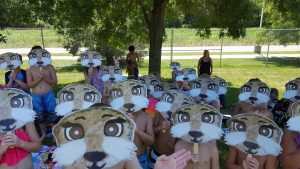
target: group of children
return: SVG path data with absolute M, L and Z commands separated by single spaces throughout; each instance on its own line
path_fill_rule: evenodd
M 102 103 L 108 104 L 113 108 L 125 114 L 133 120 L 136 125 L 134 143 L 137 148 L 136 155 L 139 164 L 134 164 L 129 167 L 124 166 L 121 168 L 128 168 L 159 169 L 166 168 L 205 169 L 220 169 L 217 141 L 222 135 L 221 125 L 223 120 L 220 111 L 222 106 L 220 99 L 227 91 L 227 84 L 222 80 L 217 82 L 209 76 L 203 75 L 196 78 L 196 70 L 192 68 L 186 69 L 180 69 L 179 64 L 171 64 L 171 68 L 174 68 L 172 74 L 173 84 L 160 83 L 160 78 L 155 75 L 149 75 L 139 78 L 139 81 L 133 80 L 124 80 L 120 77 L 121 69 L 117 67 L 108 67 L 102 66 L 100 54 L 94 51 L 86 51 L 81 54 L 81 65 L 85 67 L 84 75 L 86 84 L 92 85 L 101 95 Z M 31 92 L 33 108 L 37 115 L 36 119 L 40 126 L 41 136 L 39 137 L 33 123 L 29 123 L 23 128 L 14 132 L 1 132 L 0 137 L 1 142 L 0 151 L 0 168 L 10 168 L 8 164 L 11 159 L 10 151 L 19 148 L 29 152 L 39 151 L 41 144 L 46 135 L 45 124 L 56 124 L 58 120 L 55 109 L 56 103 L 53 87 L 57 84 L 57 79 L 55 69 L 51 63 L 51 57 L 49 52 L 36 45 L 28 54 L 30 67 L 26 71 L 21 69 L 22 58 L 19 54 L 9 53 L 0 60 L 2 69 L 11 70 L 5 74 L 6 88 L 18 88 L 27 93 Z M 259 80 L 251 79 L 241 89 L 241 93 L 233 115 L 243 113 L 251 113 L 268 118 L 273 120 L 273 114 L 266 108 L 270 92 L 268 86 Z M 227 169 L 275 169 L 278 165 L 277 157 L 273 155 L 266 155 L 260 156 L 242 151 L 234 146 L 230 146 L 226 163 Z M 298 132 L 286 129 L 282 141 L 282 153 L 280 157 L 280 164 L 285 169 L 300 169 L 300 164 L 296 164 L 300 154 L 298 147 L 300 141 Z M 11 168 L 33 168 L 28 160 L 21 159 L 21 163 L 16 167 Z M 299 101 L 300 80 L 295 79 L 298 92 L 295 97 Z M 246 142 L 244 146 L 257 147 L 256 143 Z M 74 95 L 66 94 L 63 99 L 74 99 Z M 150 104 L 156 113 L 149 115 Z M 100 158 L 101 155 L 96 155 L 90 159 Z M 82 99 L 90 99 L 91 97 L 84 95 Z M 113 133 L 114 126 L 107 130 Z M 246 125 L 238 125 L 241 129 Z M 294 111 L 299 111 L 297 105 Z M 221 88 L 226 91 L 221 93 Z

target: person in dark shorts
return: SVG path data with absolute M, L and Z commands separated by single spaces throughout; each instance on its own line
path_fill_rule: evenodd
M 129 52 L 126 57 L 127 67 L 128 79 L 136 79 L 137 81 L 139 72 L 138 68 L 138 64 L 139 60 L 138 54 L 133 51 L 135 50 L 134 46 L 129 46 L 128 51 L 129 49 Z
M 197 68 L 198 70 L 198 76 L 205 74 L 210 75 L 212 75 L 213 69 L 213 65 L 212 60 L 209 55 L 209 51 L 208 50 L 204 50 L 203 57 L 202 57 L 199 59 Z

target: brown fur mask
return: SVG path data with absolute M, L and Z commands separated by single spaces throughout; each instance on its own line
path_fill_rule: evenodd
M 233 146 L 246 153 L 254 155 L 262 155 L 260 156 L 269 155 L 277 156 L 281 153 L 281 148 L 280 144 L 282 135 L 283 133 L 281 129 L 277 126 L 275 122 L 263 116 L 257 114 L 251 113 L 247 113 L 245 114 L 240 114 L 235 116 L 230 119 L 227 123 L 229 129 L 229 133 L 225 137 L 226 144 Z
M 109 93 L 110 95 L 110 104 L 113 108 L 121 111 L 125 113 L 131 113 L 139 111 L 144 108 L 148 107 L 147 89 L 145 85 L 136 80 L 128 80 L 116 84 L 112 87 Z
M 227 92 L 228 83 L 222 78 L 216 76 L 212 78 L 218 85 L 219 87 L 218 94 L 220 95 L 224 94 L 224 96 Z
M 177 109 L 183 105 L 187 104 L 191 104 L 194 103 L 194 100 L 189 96 L 179 91 L 175 90 L 170 90 L 165 92 L 164 92 L 161 97 L 159 102 L 156 105 L 156 110 L 161 113 L 162 117 L 171 122 L 172 122 L 171 114 L 175 112 Z
M 15 69 L 21 65 L 22 63 L 22 56 L 16 53 L 14 53 L 8 52 L 10 53 L 5 53 L 1 55 L 0 56 L 0 68 L 3 70 L 11 70 Z
M 211 102 L 215 100 L 219 99 L 218 90 L 219 88 L 217 83 L 212 79 L 208 76 L 201 76 L 200 78 L 191 82 L 190 83 L 190 92 L 189 90 L 190 96 L 192 96 L 196 102 Z
M 151 92 L 151 94 L 154 98 L 159 99 L 160 99 L 160 98 L 165 91 L 170 90 L 170 85 L 168 83 L 164 82 L 157 82 L 154 86 L 154 92 Z
M 28 55 L 29 61 L 28 61 L 30 66 L 38 66 L 43 67 L 48 65 L 52 63 L 51 56 L 51 55 L 47 50 L 43 49 L 34 49 L 30 51 Z
M 267 104 L 269 100 L 270 88 L 264 83 L 258 79 L 250 79 L 248 82 L 241 87 L 241 92 L 239 96 L 239 100 L 242 101 L 246 101 L 253 104 Z
M 150 75 L 146 75 L 142 76 L 139 77 L 139 81 L 143 84 L 145 84 L 150 93 L 153 92 L 154 92 L 154 86 L 158 81 L 159 83 L 159 79 L 155 76 L 151 74 Z
M 213 140 L 217 140 L 221 138 L 223 132 L 221 128 L 222 122 L 222 114 L 218 112 L 215 108 L 209 105 L 205 104 L 187 104 L 179 108 L 176 112 L 172 114 L 172 118 L 174 123 L 171 129 L 171 134 L 172 132 L 173 137 L 180 138 L 188 142 L 194 143 L 203 142 L 207 142 Z
M 104 66 L 103 69 L 102 73 L 102 77 L 101 77 L 104 82 L 110 81 L 111 83 L 115 83 L 119 82 L 123 80 L 122 71 L 123 70 L 116 66 Z
M 176 72 L 175 76 L 175 80 L 178 81 L 191 81 L 196 79 L 196 70 L 193 68 L 186 68 L 182 69 Z
M 36 114 L 33 110 L 32 104 L 32 100 L 31 96 L 27 94 L 23 91 L 18 89 L 12 88 L 8 88 L 6 89 L 0 90 L 0 110 L 1 108 L 0 115 L 0 133 L 4 133 L 10 131 L 23 127 L 26 123 L 33 122 Z
M 85 67 L 96 67 L 101 66 L 102 62 L 102 57 L 98 52 L 94 51 L 92 51 L 88 50 L 80 54 L 81 61 L 81 65 Z
M 62 118 L 56 126 L 55 125 L 53 131 L 58 146 L 54 153 L 54 160 L 58 162 L 59 165 L 64 166 L 69 166 L 75 169 L 80 169 L 99 168 L 103 169 L 108 168 L 124 160 L 130 160 L 135 153 L 136 147 L 133 142 L 134 137 L 135 125 L 133 121 L 126 115 L 118 111 L 108 107 L 100 107 L 96 108 L 91 108 L 74 112 Z
M 286 88 L 286 90 L 283 96 L 284 98 L 293 101 L 291 102 L 295 102 L 299 100 L 300 100 L 300 78 L 297 78 L 293 80 L 288 82 L 285 86 Z
M 300 100 L 292 104 L 291 108 L 292 112 L 290 119 L 287 121 L 287 125 L 289 130 L 297 132 L 300 132 Z
M 170 65 L 170 69 L 174 71 L 176 71 L 180 70 L 180 63 L 176 62 L 171 62 Z
M 74 111 L 88 108 L 94 104 L 96 103 L 100 103 L 102 97 L 100 93 L 92 86 L 87 84 L 71 84 L 66 86 L 58 92 L 57 96 L 58 98 L 58 103 L 55 109 L 55 112 L 60 116 L 64 116 Z

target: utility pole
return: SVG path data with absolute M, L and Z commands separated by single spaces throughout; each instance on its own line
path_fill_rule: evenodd
M 260 23 L 259 28 L 263 27 L 262 26 L 263 18 L 265 3 L 265 0 L 263 0 L 263 3 L 261 13 Z

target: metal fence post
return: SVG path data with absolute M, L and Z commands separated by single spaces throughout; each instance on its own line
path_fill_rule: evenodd
M 44 39 L 43 28 L 39 29 L 41 30 L 41 35 L 43 48 L 45 48 Z
M 220 67 L 221 69 L 221 65 L 222 61 L 221 63 L 222 57 L 222 52 L 223 44 L 224 36 L 222 36 L 221 43 L 220 56 Z
M 268 67 L 268 63 L 269 51 L 271 40 L 271 30 L 269 30 L 269 35 L 268 42 L 269 40 L 267 51 L 266 63 L 266 67 Z
M 171 48 L 170 53 L 171 61 L 170 62 L 174 61 L 173 60 L 173 45 L 174 35 L 174 31 L 172 28 L 171 33 Z

